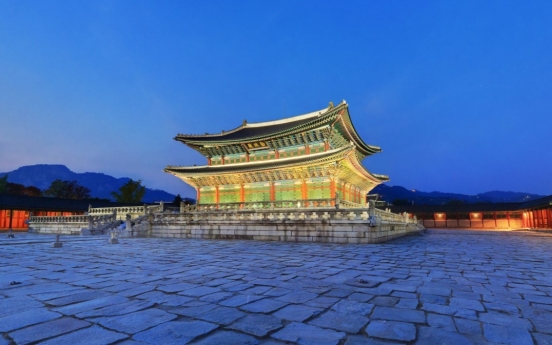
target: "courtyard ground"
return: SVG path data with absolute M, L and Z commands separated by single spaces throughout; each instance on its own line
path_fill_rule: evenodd
M 552 235 L 529 232 L 490 232 L 451 230 L 431 230 L 422 236 L 406 237 L 383 244 L 367 245 L 350 245 L 222 240 L 158 239 L 121 239 L 119 244 L 107 244 L 107 237 L 63 236 L 63 248 L 53 248 L 54 236 L 15 233 L 16 239 L 0 238 L 0 345 L 37 343 L 52 344 L 253 344 L 479 344 L 552 344 Z

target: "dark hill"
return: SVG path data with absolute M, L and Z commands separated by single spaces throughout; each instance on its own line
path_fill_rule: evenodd
M 544 197 L 541 195 L 527 193 L 496 191 L 487 192 L 474 195 L 468 195 L 452 193 L 435 192 L 425 192 L 414 190 L 410 190 L 400 186 L 390 186 L 382 184 L 373 189 L 369 194 L 379 194 L 381 200 L 391 203 L 398 200 L 402 203 L 421 205 L 467 204 L 478 203 L 499 203 L 522 202 L 538 199 Z
M 54 180 L 58 179 L 71 181 L 76 180 L 79 184 L 84 186 L 91 190 L 91 197 L 112 199 L 111 192 L 117 192 L 121 186 L 130 180 L 128 177 L 117 178 L 101 173 L 93 173 L 89 172 L 81 173 L 76 173 L 70 170 L 65 165 L 48 165 L 42 164 L 40 165 L 24 166 L 8 173 L 8 181 L 12 183 L 18 183 L 27 186 L 34 186 L 42 190 L 47 189 Z M 163 201 L 172 201 L 175 196 L 162 190 L 159 190 L 146 188 L 146 193 L 143 200 L 144 202 Z M 0 177 L 4 176 L 7 173 L 0 173 Z

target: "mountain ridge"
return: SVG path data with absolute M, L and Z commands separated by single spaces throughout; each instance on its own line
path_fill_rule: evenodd
M 36 164 L 38 165 L 22 166 L 10 172 L 4 172 L 0 173 L 0 178 L 8 173 L 8 182 L 21 184 L 25 186 L 34 186 L 42 190 L 47 189 L 54 180 L 58 179 L 71 181 L 75 180 L 81 185 L 89 189 L 91 197 L 104 198 L 112 200 L 111 192 L 117 192 L 121 186 L 128 182 L 131 178 L 125 177 L 118 178 L 102 173 L 90 172 L 78 173 L 71 171 L 67 166 L 60 164 Z M 175 195 L 162 190 L 147 188 L 142 202 L 167 201 L 172 201 Z
M 463 203 L 469 204 L 480 203 L 499 203 L 522 202 L 539 199 L 545 196 L 543 195 L 519 192 L 501 191 L 490 191 L 471 195 L 433 191 L 434 192 L 426 192 L 415 190 L 410 190 L 400 186 L 390 186 L 382 184 L 373 189 L 369 194 L 378 194 L 381 200 L 391 203 L 398 200 L 401 204 L 432 205 L 456 204 Z

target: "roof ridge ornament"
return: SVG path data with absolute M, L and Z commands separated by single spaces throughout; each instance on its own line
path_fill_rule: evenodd
M 334 108 L 334 106 L 333 102 L 330 101 L 329 104 L 328 109 L 330 110 Z

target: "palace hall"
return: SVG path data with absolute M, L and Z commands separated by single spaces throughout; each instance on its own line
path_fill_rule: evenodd
M 388 180 L 388 176 L 371 173 L 360 162 L 368 156 L 381 152 L 380 147 L 367 144 L 361 139 L 352 123 L 347 102 L 344 101 L 335 107 L 331 102 L 327 108 L 309 113 L 279 120 L 256 123 L 248 123 L 245 119 L 240 127 L 215 134 L 192 135 L 188 134 L 179 134 L 174 138 L 200 153 L 206 157 L 206 166 L 167 166 L 165 170 L 197 189 L 197 205 L 214 205 L 232 203 L 276 202 L 289 201 L 306 207 L 319 205 L 329 200 L 333 204 L 337 200 L 349 207 L 362 207 L 366 205 L 366 196 L 369 191 L 379 184 Z

